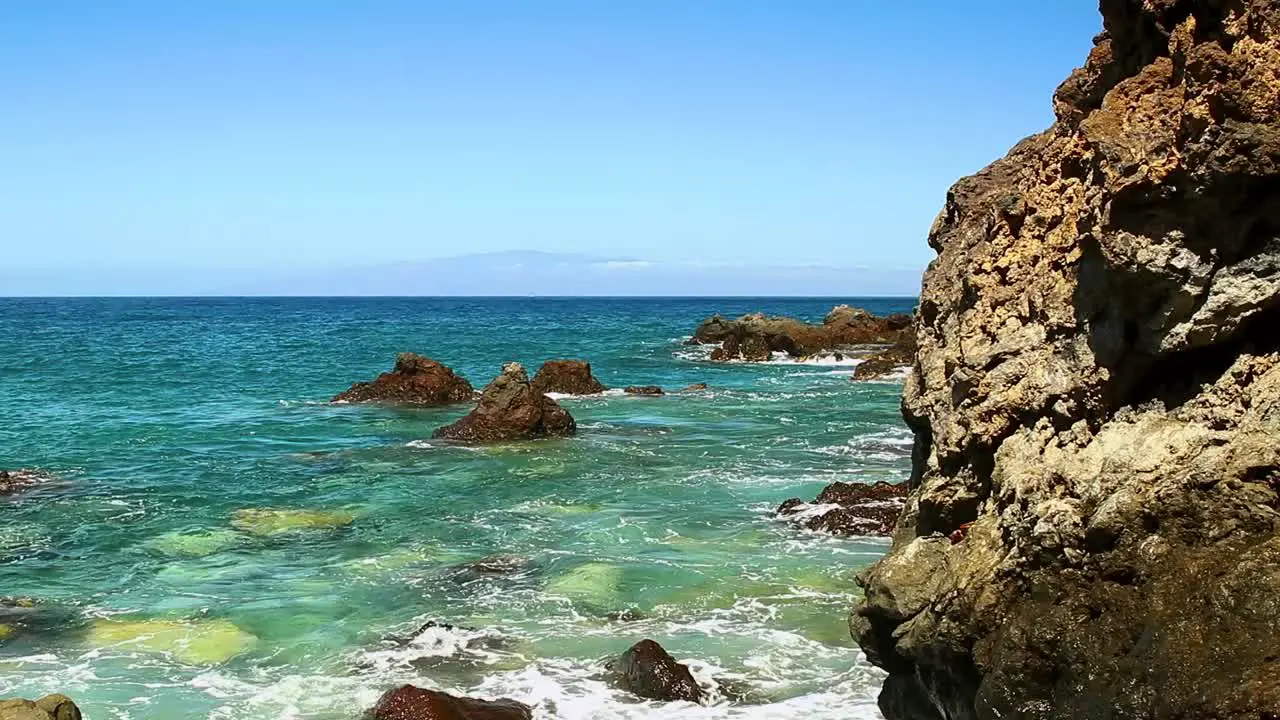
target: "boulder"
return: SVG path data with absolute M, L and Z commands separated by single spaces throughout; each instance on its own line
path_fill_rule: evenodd
M 853 377 L 854 381 L 877 379 L 890 375 L 905 367 L 910 367 L 914 362 L 917 347 L 914 330 L 906 328 L 895 343 L 866 357 L 855 367 Z
M 12 699 L 0 700 L 0 720 L 81 720 L 81 712 L 74 702 L 64 695 L 56 694 L 46 696 L 34 702 L 23 699 Z
M 904 506 L 907 490 L 906 483 L 877 482 L 872 484 L 835 482 L 822 490 L 813 503 L 807 503 L 798 498 L 792 498 L 783 502 L 777 510 L 778 516 L 790 518 L 810 529 L 843 536 L 886 536 L 890 534 Z
M 694 339 L 706 344 L 719 343 L 720 347 L 712 351 L 712 361 L 743 360 L 754 362 L 768 361 L 777 351 L 795 358 L 812 356 L 820 352 L 854 345 L 895 343 L 910 326 L 911 316 L 900 314 L 878 317 L 862 309 L 841 305 L 829 312 L 821 325 L 808 323 L 794 318 L 750 314 L 730 321 L 717 314 L 703 321 L 695 332 Z
M 698 684 L 687 666 L 676 661 L 662 646 L 653 640 L 645 639 L 628 649 L 617 661 L 613 668 L 615 679 L 620 687 L 642 698 L 664 701 L 684 701 L 700 703 L 707 694 Z
M 507 363 L 499 375 L 484 390 L 477 406 L 473 411 L 453 424 L 439 428 L 432 433 L 433 438 L 462 442 L 492 442 L 573 436 L 576 431 L 576 424 L 572 416 L 552 399 L 532 388 L 524 368 L 519 363 Z
M 0 470 L 0 495 L 12 494 L 49 480 L 52 476 L 36 471 L 18 469 L 20 470 Z
M 918 351 L 902 397 L 904 416 L 916 435 L 910 493 L 887 556 L 860 575 L 865 595 L 849 622 L 868 659 L 888 671 L 879 704 L 887 720 L 985 720 L 989 718 L 1150 720 L 1266 718 L 1280 712 L 1280 665 L 1275 634 L 1280 620 L 1280 352 L 1280 39 L 1280 4 L 1272 0 L 1100 0 L 1104 27 L 1085 63 L 1056 90 L 1053 127 L 1019 142 L 1005 157 L 952 187 L 928 238 L 937 255 L 925 273 L 916 321 Z
M 428 407 L 445 405 L 471 400 L 476 394 L 471 384 L 448 367 L 431 359 L 412 353 L 399 353 L 393 371 L 381 375 L 372 382 L 359 382 L 333 398 L 333 402 L 375 403 L 393 405 Z
M 544 363 L 536 374 L 531 384 L 534 391 L 541 394 L 552 393 L 571 395 L 589 395 L 604 392 L 607 388 L 594 377 L 589 363 L 581 360 L 549 360 Z
M 411 685 L 404 685 L 384 693 L 375 706 L 365 714 L 366 720 L 531 720 L 532 714 L 531 707 L 510 699 L 487 700 L 456 696 Z
M 651 386 L 629 386 L 625 388 L 624 392 L 628 394 L 637 395 L 646 395 L 655 396 L 664 394 L 664 390 L 659 386 L 649 385 Z

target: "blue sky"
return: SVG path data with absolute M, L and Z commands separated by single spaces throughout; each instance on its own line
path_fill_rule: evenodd
M 515 250 L 603 255 L 665 263 L 725 263 L 920 268 L 932 257 L 924 238 L 950 184 L 1052 122 L 1050 92 L 1084 58 L 1101 22 L 1089 1 L 921 0 L 907 4 L 842 0 L 578 2 L 76 2 L 4 3 L 0 16 L 0 271 L 51 280 L 180 271 L 216 278 L 240 271 L 269 275 Z

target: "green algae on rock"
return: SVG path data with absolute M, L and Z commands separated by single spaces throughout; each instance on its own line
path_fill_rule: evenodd
M 235 511 L 230 523 L 235 529 L 259 536 L 271 536 L 287 533 L 312 530 L 333 530 L 350 525 L 355 520 L 355 515 L 348 511 L 278 508 L 248 508 Z
M 131 620 L 127 619 L 98 619 L 91 624 L 86 639 L 90 645 L 101 648 L 110 647 L 141 650 L 167 654 L 184 663 L 197 665 L 220 664 L 251 649 L 258 642 L 255 636 L 242 630 L 230 621 L 219 619 L 174 620 L 162 619 Z
M 244 542 L 244 536 L 232 530 L 216 530 L 211 530 L 170 532 L 156 537 L 146 543 L 148 548 L 166 556 L 196 558 L 211 555 L 236 546 Z
M 577 566 L 563 574 L 553 578 L 546 583 L 544 590 L 548 595 L 565 597 L 573 601 L 585 603 L 600 608 L 613 608 L 620 600 L 619 586 L 623 576 L 622 569 L 606 563 L 592 562 Z

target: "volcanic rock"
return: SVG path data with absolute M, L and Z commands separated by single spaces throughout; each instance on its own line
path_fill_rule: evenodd
M 589 395 L 604 392 L 607 388 L 594 377 L 589 363 L 581 360 L 549 360 L 544 363 L 536 374 L 531 384 L 534 391 L 541 394 L 552 393 L 571 395 Z
M 411 353 L 399 353 L 393 371 L 381 375 L 372 382 L 359 382 L 333 398 L 333 402 L 364 402 L 423 407 L 447 405 L 472 399 L 476 394 L 470 383 L 446 366 L 433 360 Z
M 385 692 L 374 707 L 365 714 L 366 720 L 531 720 L 532 714 L 531 707 L 510 699 L 487 700 L 456 696 L 411 685 L 404 685 Z
M 706 692 L 697 684 L 687 665 L 679 663 L 657 642 L 645 639 L 628 649 L 617 661 L 613 668 L 616 681 L 620 687 L 640 697 L 663 701 L 678 701 L 701 702 Z
M 81 720 L 82 716 L 80 710 L 66 695 L 55 694 L 46 696 L 34 702 L 23 699 L 12 699 L 0 700 L 0 720 Z
M 866 357 L 854 368 L 853 381 L 876 379 L 892 374 L 902 368 L 911 366 L 914 362 L 917 346 L 915 333 L 913 329 L 907 327 L 900 335 L 898 340 L 893 344 Z
M 509 363 L 503 367 L 502 373 L 485 388 L 477 406 L 472 412 L 451 425 L 439 428 L 433 432 L 433 438 L 464 442 L 490 442 L 572 436 L 576 431 L 576 423 L 570 414 L 553 400 L 532 388 L 524 368 L 519 363 Z
M 627 386 L 624 391 L 625 393 L 635 395 L 648 395 L 655 396 L 664 394 L 664 390 L 659 386 Z
M 788 317 L 773 317 L 757 313 L 730 320 L 716 314 L 702 322 L 693 337 L 702 343 L 720 343 L 711 356 L 712 361 L 741 360 L 756 362 L 770 360 L 775 352 L 781 352 L 793 357 L 807 357 L 823 351 L 854 345 L 874 343 L 895 343 L 910 325 L 910 316 L 901 314 L 877 317 L 864 310 L 841 305 L 829 312 L 821 326 Z
M 1087 60 L 1055 93 L 1056 124 L 1016 145 L 1006 157 L 952 187 L 928 238 L 938 255 L 925 274 L 916 325 L 919 350 L 904 392 L 904 414 L 915 435 L 911 494 L 887 556 L 860 576 L 866 596 L 851 618 L 851 629 L 870 660 L 888 671 L 879 706 L 888 720 L 1082 719 L 1273 718 L 1280 709 L 1280 678 L 1276 634 L 1280 620 L 1280 257 L 1280 4 L 1273 0 L 1101 0 L 1104 28 Z
M 776 511 L 779 516 L 792 518 L 807 528 L 844 536 L 883 536 L 891 533 L 904 505 L 907 492 L 906 483 L 877 482 L 873 484 L 836 482 L 823 489 L 813 503 L 807 503 L 798 498 L 792 498 L 783 502 Z

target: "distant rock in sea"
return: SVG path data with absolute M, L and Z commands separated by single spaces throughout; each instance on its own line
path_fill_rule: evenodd
M 573 436 L 576 432 L 576 424 L 569 412 L 545 395 L 532 389 L 524 367 L 517 363 L 507 363 L 499 376 L 484 389 L 477 406 L 472 412 L 451 425 L 439 428 L 432 434 L 433 438 L 462 442 L 491 442 Z
M 531 382 L 531 386 L 534 392 L 542 394 L 553 393 L 568 395 L 590 395 L 604 392 L 607 388 L 594 377 L 590 364 L 584 360 L 562 359 L 545 361 Z
M 768 361 L 776 351 L 795 358 L 812 356 L 821 352 L 858 345 L 896 343 L 911 326 L 911 315 L 901 314 L 879 317 L 859 308 L 842 305 L 832 309 L 820 325 L 788 317 L 773 317 L 758 313 L 746 315 L 732 321 L 717 314 L 703 321 L 695 331 L 693 340 L 703 344 L 719 344 L 710 357 L 714 361 L 741 360 L 752 362 Z
M 1280 717 L 1280 139 L 1280 3 L 1275 0 L 1100 0 L 1104 27 L 1085 63 L 1056 90 L 1053 127 L 1019 142 L 1008 155 L 953 186 L 928 238 L 938 255 L 925 274 L 919 305 L 915 369 L 904 390 L 903 412 L 915 435 L 911 492 L 888 555 L 859 576 L 866 593 L 849 622 L 868 659 L 888 671 L 878 705 L 888 720 L 1249 719 Z
M 777 511 L 778 516 L 790 519 L 807 528 L 843 536 L 885 536 L 890 534 L 904 506 L 907 490 L 906 483 L 877 482 L 873 484 L 836 482 L 825 487 L 811 504 L 796 497 L 783 502 Z
M 381 404 L 425 407 L 446 405 L 474 399 L 475 392 L 471 384 L 448 367 L 434 360 L 412 353 L 405 352 L 398 355 L 392 372 L 384 373 L 371 382 L 359 382 L 333 398 L 333 402 L 377 403 Z
M 643 395 L 654 396 L 663 395 L 664 391 L 662 387 L 654 385 L 647 385 L 645 386 L 627 386 L 624 390 L 625 394 L 636 395 Z
M 0 495 L 8 495 L 40 484 L 54 478 L 50 474 L 38 471 L 18 469 L 20 470 L 0 470 Z

